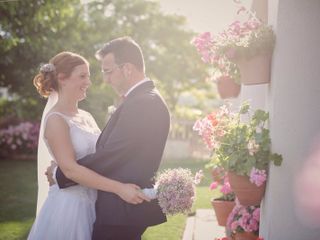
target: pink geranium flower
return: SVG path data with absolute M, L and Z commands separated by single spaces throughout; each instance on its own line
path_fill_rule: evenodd
M 219 184 L 217 183 L 219 182 L 212 182 L 210 185 L 210 190 L 213 190 L 217 188 Z
M 250 181 L 255 184 L 259 187 L 263 185 L 263 184 L 266 180 L 267 179 L 267 175 L 265 170 L 261 170 L 254 168 L 252 168 L 250 175 Z
M 226 195 L 227 194 L 231 193 L 232 191 L 229 181 L 225 181 L 222 187 L 221 188 L 221 192 Z
M 231 188 L 226 172 L 225 171 L 225 176 L 223 178 L 223 184 L 219 183 L 220 182 L 215 181 L 210 184 L 210 190 L 212 190 L 216 189 L 220 186 L 219 192 L 220 191 L 222 193 L 222 197 L 219 198 L 228 201 L 233 201 L 234 199 L 234 194 Z
M 232 211 L 229 216 L 227 220 L 227 228 L 229 228 L 233 233 L 246 231 L 244 232 L 251 232 L 258 235 L 259 227 L 260 211 L 256 209 L 260 209 L 259 207 L 249 206 L 250 207 L 245 207 L 238 204 L 237 204 Z

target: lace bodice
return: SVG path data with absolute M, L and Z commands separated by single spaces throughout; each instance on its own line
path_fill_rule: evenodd
M 45 123 L 49 117 L 53 115 L 58 115 L 62 117 L 67 123 L 69 127 L 71 140 L 75 153 L 77 160 L 91 153 L 95 152 L 95 145 L 100 133 L 101 132 L 91 114 L 82 110 L 81 109 L 76 117 L 70 117 L 66 115 L 59 112 L 51 112 L 46 115 Z M 44 139 L 51 154 L 54 160 L 54 158 L 46 139 Z

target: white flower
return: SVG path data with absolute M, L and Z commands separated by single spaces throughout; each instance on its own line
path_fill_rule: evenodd
M 112 115 L 116 110 L 116 107 L 113 105 L 112 105 L 108 107 L 108 115 Z
M 40 71 L 40 72 L 45 73 L 51 72 L 55 71 L 55 66 L 51 63 L 47 63 L 42 65 L 41 64 Z
M 252 157 L 257 151 L 258 153 L 259 148 L 259 144 L 256 144 L 255 140 L 250 140 L 248 143 L 247 147 L 249 151 L 249 153 Z

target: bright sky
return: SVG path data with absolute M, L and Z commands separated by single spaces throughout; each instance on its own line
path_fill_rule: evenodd
M 183 15 L 187 17 L 188 23 L 191 29 L 197 32 L 203 32 L 207 31 L 212 32 L 217 32 L 221 31 L 224 27 L 232 22 L 235 18 L 238 7 L 232 0 L 159 0 L 161 6 L 164 11 L 172 14 Z M 246 6 L 250 6 L 252 0 L 241 0 L 242 4 Z

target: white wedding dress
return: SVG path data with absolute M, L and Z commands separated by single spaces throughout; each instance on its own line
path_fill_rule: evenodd
M 58 185 L 56 184 L 49 188 L 48 196 L 33 225 L 27 240 L 90 240 L 95 219 L 95 203 L 97 196 L 97 191 L 83 186 L 77 185 L 63 189 L 59 189 Z M 77 160 L 91 153 L 95 152 L 95 145 L 100 133 L 100 130 L 92 116 L 87 112 L 80 110 L 80 115 L 76 118 L 72 118 L 57 112 L 52 112 L 47 115 L 44 120 L 46 122 L 49 117 L 55 114 L 60 116 L 68 123 L 70 130 L 70 134 Z M 47 145 L 50 153 L 50 149 L 47 143 Z

